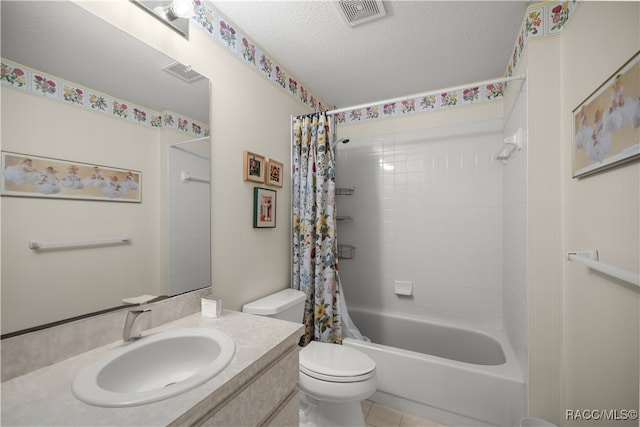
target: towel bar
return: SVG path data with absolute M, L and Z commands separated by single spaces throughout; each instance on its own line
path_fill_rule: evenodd
M 608 275 L 638 286 L 640 286 L 640 275 L 636 273 L 630 272 L 615 266 L 601 262 L 597 259 L 599 258 L 597 250 L 588 250 L 586 251 L 573 251 L 567 253 L 567 259 L 570 261 L 576 261 L 590 268 L 601 272 Z

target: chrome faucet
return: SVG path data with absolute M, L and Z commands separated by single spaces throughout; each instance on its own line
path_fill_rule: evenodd
M 141 338 L 142 328 L 141 322 L 137 321 L 142 315 L 151 311 L 151 309 L 140 309 L 138 310 L 132 310 L 128 311 L 125 322 L 123 332 L 123 342 L 130 342 L 135 340 Z

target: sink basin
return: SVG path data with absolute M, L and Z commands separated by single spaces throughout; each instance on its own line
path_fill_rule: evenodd
M 206 382 L 218 374 L 229 364 L 235 353 L 235 344 L 227 334 L 217 330 L 197 328 L 183 328 L 149 335 L 131 343 L 108 352 L 104 358 L 81 369 L 73 381 L 72 392 L 79 400 L 92 405 L 106 407 L 125 407 L 141 405 L 169 398 L 189 390 Z

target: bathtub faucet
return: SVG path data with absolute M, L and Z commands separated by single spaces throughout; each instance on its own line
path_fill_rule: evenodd
M 142 309 L 138 310 L 132 310 L 128 311 L 125 322 L 123 332 L 123 342 L 130 342 L 135 340 L 141 338 L 142 328 L 141 321 L 140 323 L 139 319 L 142 315 L 151 311 L 151 309 Z

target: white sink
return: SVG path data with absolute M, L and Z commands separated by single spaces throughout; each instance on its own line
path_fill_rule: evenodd
M 142 405 L 175 396 L 202 384 L 217 375 L 229 364 L 235 353 L 235 344 L 229 335 L 217 330 L 196 328 L 183 328 L 149 335 L 131 343 L 110 351 L 100 360 L 81 369 L 75 378 L 72 387 L 73 394 L 80 400 L 91 405 L 106 407 L 124 407 Z

